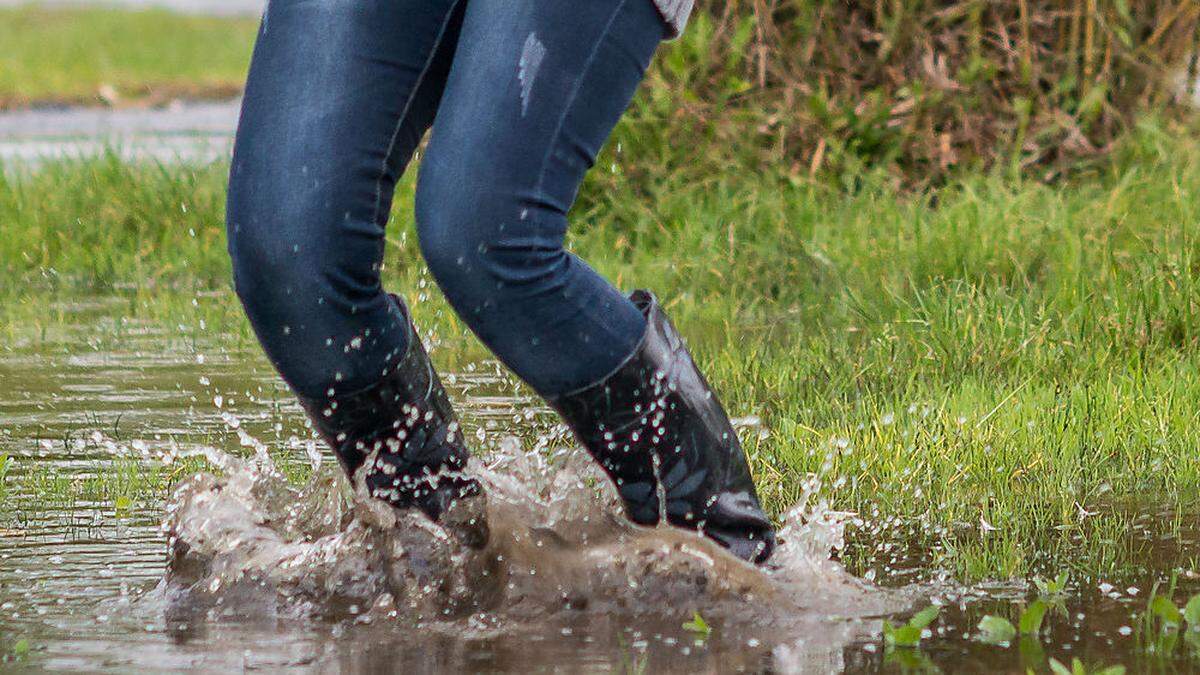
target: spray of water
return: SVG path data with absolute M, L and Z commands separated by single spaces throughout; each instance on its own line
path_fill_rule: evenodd
M 878 617 L 904 609 L 913 598 L 874 587 L 847 574 L 829 555 L 841 545 L 841 518 L 809 503 L 809 494 L 784 518 L 778 551 L 767 568 L 750 566 L 698 535 L 669 527 L 634 527 L 621 515 L 615 492 L 583 452 L 567 448 L 548 453 L 536 447 L 526 452 L 516 438 L 507 438 L 487 460 L 470 467 L 486 485 L 490 540 L 483 549 L 466 548 L 447 530 L 415 511 L 399 511 L 352 488 L 327 462 L 305 486 L 290 486 L 263 451 L 243 460 L 212 449 L 199 449 L 219 473 L 197 475 L 177 487 L 165 517 L 170 551 L 167 575 L 155 595 L 175 622 L 234 617 L 319 617 L 336 621 L 423 629 L 420 634 L 481 635 L 557 634 L 564 626 L 639 625 L 649 632 L 681 632 L 680 625 L 698 612 L 714 630 L 711 639 L 772 653 L 777 662 L 838 652 L 850 643 L 877 634 Z

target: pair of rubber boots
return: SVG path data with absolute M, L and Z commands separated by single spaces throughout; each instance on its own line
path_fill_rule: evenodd
M 761 564 L 776 547 L 773 527 L 761 508 L 743 449 L 725 411 L 694 363 L 678 333 L 651 293 L 639 290 L 630 297 L 646 316 L 648 328 L 637 349 L 618 369 L 599 382 L 549 401 L 613 481 L 631 521 L 652 527 L 664 518 L 672 525 L 701 532 L 744 560 Z M 326 400 L 301 400 L 320 434 L 334 449 L 349 474 L 360 474 L 369 494 L 400 508 L 418 508 L 434 520 L 444 522 L 470 546 L 482 547 L 488 536 L 480 483 L 465 473 L 469 452 L 452 406 L 410 320 L 410 345 L 403 359 L 376 385 L 362 392 Z

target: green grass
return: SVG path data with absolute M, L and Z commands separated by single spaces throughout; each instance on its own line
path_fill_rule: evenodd
M 840 509 L 858 511 L 887 538 L 883 517 L 896 516 L 913 529 L 931 563 L 947 566 L 969 579 L 1072 569 L 1082 578 L 1114 572 L 1145 554 L 1131 538 L 1131 522 L 1144 504 L 1194 512 L 1200 492 L 1200 209 L 1200 140 L 1148 120 L 1114 155 L 1109 168 L 1085 180 L 1051 187 L 992 176 L 969 176 L 934 194 L 907 195 L 880 184 L 848 192 L 766 176 L 715 172 L 706 182 L 626 177 L 619 165 L 590 179 L 575 215 L 572 247 L 622 286 L 656 289 L 734 415 L 759 415 L 768 434 L 746 439 L 765 500 L 776 514 L 795 500 L 810 473 L 822 476 L 821 494 Z M 103 160 L 54 163 L 0 179 L 0 340 L 28 339 L 65 319 L 46 307 L 52 298 L 120 290 L 129 298 L 127 313 L 252 337 L 230 292 L 222 226 L 222 188 L 226 167 L 168 168 Z M 385 269 L 390 287 L 415 300 L 425 275 L 411 230 L 411 177 L 401 185 Z M 443 341 L 434 358 L 448 371 L 486 356 L 434 292 L 413 313 Z M 874 564 L 868 545 L 854 564 Z
M 50 103 L 120 103 L 134 101 L 164 101 L 174 97 L 227 97 L 239 92 L 243 84 L 258 21 L 254 18 L 222 18 L 180 15 L 163 10 L 127 10 L 92 8 L 46 8 L 26 6 L 0 9 L 0 108 Z

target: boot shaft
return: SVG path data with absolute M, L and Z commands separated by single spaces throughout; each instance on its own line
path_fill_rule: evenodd
M 418 506 L 435 520 L 454 499 L 479 493 L 478 483 L 462 475 L 470 456 L 455 412 L 402 302 L 394 298 L 403 310 L 410 334 L 406 352 L 400 360 L 386 369 L 380 381 L 361 391 L 316 399 L 301 397 L 300 401 L 321 437 L 329 444 L 352 480 L 360 473 L 369 493 L 398 507 Z
M 773 547 L 773 530 L 761 509 L 744 451 L 724 409 L 695 364 L 682 339 L 652 294 L 638 290 L 631 298 L 647 317 L 647 330 L 637 349 L 619 368 L 599 382 L 551 401 L 580 441 L 615 482 L 631 521 L 652 526 L 664 518 L 673 525 L 699 530 L 745 558 L 765 559 Z

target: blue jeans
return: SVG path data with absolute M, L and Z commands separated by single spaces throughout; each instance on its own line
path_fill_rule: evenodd
M 380 286 L 385 230 L 395 185 L 429 126 L 434 128 L 419 174 L 415 210 L 420 247 L 430 270 L 456 312 L 497 356 L 538 392 L 548 398 L 594 383 L 616 368 L 635 348 L 646 327 L 643 315 L 624 295 L 563 247 L 568 212 L 586 171 L 631 99 L 666 29 L 651 0 L 270 0 L 255 47 L 231 167 L 226 223 L 236 288 L 261 343 L 285 379 L 300 396 L 344 395 L 372 386 L 408 349 L 404 314 Z

